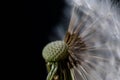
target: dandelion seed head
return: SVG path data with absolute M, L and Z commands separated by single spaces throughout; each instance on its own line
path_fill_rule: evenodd
M 70 67 L 71 74 L 74 79 L 72 80 L 80 80 L 78 79 L 85 80 L 119 80 L 120 78 L 120 10 L 114 5 L 112 5 L 111 0 L 66 0 L 66 1 L 69 6 L 69 8 L 66 8 L 64 12 L 66 16 L 68 23 L 70 22 L 69 27 L 64 25 L 65 24 L 59 24 L 61 25 L 54 29 L 55 32 L 56 30 L 56 34 L 61 37 L 61 39 L 65 38 L 64 42 L 65 41 L 69 48 L 68 51 L 70 56 L 68 56 L 74 58 L 69 61 L 69 62 L 72 67 Z M 68 27 L 68 31 L 66 28 Z M 69 18 L 71 16 L 71 19 Z M 67 35 L 67 36 L 64 35 L 68 34 Z M 69 21 L 68 18 L 70 19 Z M 77 35 L 77 39 L 76 37 Z

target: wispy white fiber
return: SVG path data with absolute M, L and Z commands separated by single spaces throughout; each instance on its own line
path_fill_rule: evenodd
M 75 75 L 75 80 L 79 80 L 80 78 L 77 77 L 81 76 L 82 71 L 85 73 L 84 68 L 86 71 L 88 70 L 87 74 L 85 74 L 89 79 L 83 78 L 81 80 L 120 80 L 120 9 L 114 5 L 112 4 L 111 0 L 66 0 L 67 4 L 69 4 L 70 8 L 75 7 L 79 8 L 80 11 L 84 13 L 83 14 L 89 15 L 90 19 L 86 20 L 84 27 L 81 31 L 79 36 L 82 37 L 86 44 L 87 44 L 92 47 L 94 47 L 94 50 L 90 49 L 87 51 L 81 53 L 83 58 L 84 58 L 84 62 L 80 65 L 77 66 L 80 66 L 74 69 L 75 71 L 73 75 L 74 77 Z M 64 23 L 63 26 L 59 26 L 53 31 L 56 31 L 56 34 L 62 38 L 60 39 L 63 39 L 65 34 L 66 27 L 68 27 L 69 26 L 64 26 Z M 67 10 L 66 12 L 65 10 L 65 15 L 69 15 L 76 12 L 72 12 L 72 8 L 71 11 Z M 82 15 L 78 14 L 76 19 L 80 19 Z M 104 61 L 104 59 L 106 59 L 109 61 Z M 77 53 L 75 54 L 79 56 Z M 89 66 L 92 65 L 91 67 Z M 69 17 L 71 16 L 67 16 Z M 81 21 L 83 21 L 82 19 Z M 75 24 L 77 24 L 76 22 Z M 77 73 L 78 71 L 78 75 Z

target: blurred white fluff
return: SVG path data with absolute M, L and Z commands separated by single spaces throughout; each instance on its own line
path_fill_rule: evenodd
M 82 67 L 84 67 L 88 70 L 89 70 L 88 74 L 86 74 L 89 79 L 85 79 L 85 78 L 82 80 L 120 80 L 120 11 L 118 7 L 113 6 L 110 0 L 67 0 L 68 3 L 72 6 L 78 7 L 81 12 L 90 16 L 90 19 L 89 19 L 85 22 L 84 27 L 85 28 L 81 29 L 80 35 L 86 43 L 87 44 L 92 47 L 94 47 L 94 50 L 91 50 L 91 49 L 85 52 L 82 52 L 85 62 L 83 62 Z M 64 27 L 69 27 L 67 26 L 58 26 L 55 30 L 58 35 L 60 35 L 61 39 L 63 39 L 65 34 Z M 80 80 L 79 74 L 80 75 L 79 71 L 81 72 L 82 69 L 80 65 L 77 66 L 79 66 L 78 68 L 74 68 L 74 76 L 77 78 L 74 80 Z M 109 60 L 107 62 L 103 60 L 97 59 L 97 57 L 102 58 Z M 76 14 L 77 18 L 81 18 L 79 17 L 83 15 Z M 91 64 L 93 67 L 88 66 Z M 74 14 L 77 12 L 73 12 Z M 64 14 L 67 15 L 67 13 Z M 94 57 L 95 55 L 96 57 L 96 58 Z M 59 33 L 62 32 L 64 33 Z
M 92 20 L 91 25 L 87 20 L 86 25 L 86 29 L 83 30 L 81 34 L 82 37 L 88 38 L 86 42 L 89 42 L 87 43 L 91 45 L 89 46 L 95 46 L 96 48 L 97 49 L 101 49 L 101 50 L 96 50 L 85 52 L 92 56 L 94 54 L 96 54 L 96 56 L 100 56 L 99 55 L 104 58 L 109 60 L 110 61 L 105 63 L 100 61 L 100 60 L 93 59 L 94 60 L 96 61 L 96 63 L 92 62 L 92 60 L 92 58 L 90 58 L 86 57 L 86 62 L 92 63 L 95 66 L 96 70 L 91 70 L 91 71 L 90 75 L 94 77 L 94 76 L 98 76 L 94 79 L 101 80 L 120 80 L 120 11 L 114 6 L 112 6 L 112 2 L 111 4 L 110 0 L 74 0 L 73 2 L 75 6 L 79 6 L 80 10 L 84 12 L 86 14 L 90 15 L 93 21 Z M 94 30 L 96 31 L 91 34 L 89 33 L 92 31 Z M 86 37 L 84 36 L 88 34 L 89 36 Z M 106 50 L 102 50 L 103 49 L 101 48 L 106 48 Z M 90 79 L 88 80 L 94 80 L 92 79 L 88 78 Z M 80 16 L 79 14 L 78 16 Z M 91 43 L 93 44 L 90 44 Z

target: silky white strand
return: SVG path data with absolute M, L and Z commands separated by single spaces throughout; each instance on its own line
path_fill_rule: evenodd
M 85 73 L 84 69 L 89 69 L 89 73 L 86 72 L 87 76 L 88 74 L 92 75 L 90 79 L 87 80 L 93 80 L 92 76 L 93 77 L 97 78 L 97 80 L 120 80 L 120 10 L 114 4 L 113 6 L 111 0 L 66 0 L 66 1 L 69 5 L 70 6 L 69 10 L 65 10 L 65 15 L 67 15 L 67 17 L 71 17 L 69 16 L 72 12 L 72 10 L 71 8 L 74 6 L 79 8 L 79 10 L 85 14 L 90 16 L 90 19 L 86 20 L 84 27 L 81 31 L 79 36 L 82 37 L 86 44 L 91 47 L 91 48 L 84 52 L 80 52 L 83 54 L 81 55 L 79 53 L 77 50 L 75 54 L 79 56 L 79 55 L 82 56 L 84 60 L 83 64 L 79 65 L 82 67 L 76 68 L 75 66 L 75 72 L 74 74 L 77 79 L 78 74 L 79 75 L 83 75 L 80 69 L 83 69 L 83 70 Z M 62 38 L 60 39 L 63 39 L 67 30 L 65 28 L 69 26 L 65 26 L 61 24 L 63 26 L 59 26 L 53 31 L 56 31 L 56 34 Z M 78 20 L 81 17 L 82 16 L 78 14 L 79 15 L 76 15 Z M 109 61 L 104 61 L 104 58 L 105 59 Z M 91 64 L 93 68 L 90 67 Z M 84 77 L 83 80 L 85 80 Z M 77 24 L 79 23 L 74 23 Z M 94 48 L 93 50 L 91 49 Z M 75 11 L 74 13 L 76 13 Z M 103 60 L 101 60 L 102 58 Z M 76 72 L 76 76 L 75 74 Z M 88 77 L 90 77 L 89 75 Z M 75 80 L 77 80 L 76 78 Z

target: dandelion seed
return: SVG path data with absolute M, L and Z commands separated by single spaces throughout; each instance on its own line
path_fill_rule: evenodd
M 45 60 L 47 63 L 48 73 L 47 80 L 120 80 L 120 15 L 120 11 L 117 11 L 117 8 L 114 7 L 110 1 L 111 0 L 73 0 L 72 3 L 73 9 L 71 13 L 71 18 L 68 29 L 66 32 L 64 39 L 60 41 L 55 41 L 48 44 L 43 50 L 43 56 Z

